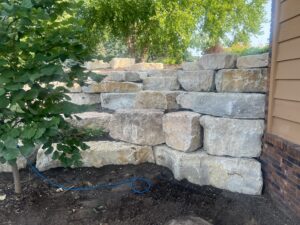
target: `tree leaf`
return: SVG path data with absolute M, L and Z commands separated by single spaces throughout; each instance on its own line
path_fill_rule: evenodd
M 22 7 L 27 8 L 29 9 L 33 7 L 33 5 L 31 1 L 32 0 L 23 0 L 21 4 Z

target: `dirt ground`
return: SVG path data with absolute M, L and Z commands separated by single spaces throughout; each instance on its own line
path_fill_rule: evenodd
M 184 216 L 199 216 L 216 225 L 292 225 L 296 223 L 288 219 L 282 212 L 277 209 L 268 196 L 250 196 L 223 191 L 209 186 L 201 187 L 192 185 L 185 181 L 179 182 L 174 180 L 172 174 L 168 169 L 151 164 L 144 164 L 137 166 L 108 166 L 98 169 L 93 168 L 67 169 L 60 168 L 43 173 L 56 181 L 70 186 L 87 185 L 102 183 L 116 182 L 134 176 L 141 176 L 152 179 L 156 184 L 149 193 L 142 195 L 133 194 L 128 186 L 124 186 L 111 190 L 98 190 L 77 192 L 73 191 L 65 191 L 61 192 L 54 188 L 49 187 L 28 170 L 21 171 L 23 193 L 19 196 L 14 195 L 11 174 L 5 173 L 0 174 L 0 196 L 6 193 L 6 199 L 0 202 L 0 225 L 7 225 L 164 225 L 168 220 Z

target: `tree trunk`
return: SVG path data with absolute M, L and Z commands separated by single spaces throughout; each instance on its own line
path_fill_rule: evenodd
M 142 51 L 140 58 L 140 60 L 139 61 L 143 63 L 147 61 L 148 55 L 148 49 L 146 46 Z
M 135 44 L 134 37 L 132 36 L 130 36 L 128 37 L 126 43 L 127 41 L 127 46 L 130 57 L 135 58 L 135 52 L 136 54 L 135 49 Z
M 21 192 L 21 188 L 20 177 L 19 170 L 17 164 L 18 163 L 15 163 L 11 165 L 13 176 L 14 182 L 15 192 L 16 194 L 20 194 Z

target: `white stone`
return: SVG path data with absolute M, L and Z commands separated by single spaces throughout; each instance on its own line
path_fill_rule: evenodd
M 265 54 L 251 55 L 245 56 L 241 56 L 237 58 L 237 68 L 251 68 L 266 67 L 268 66 L 269 58 L 269 53 L 263 53 Z
M 110 61 L 110 65 L 112 69 L 125 69 L 130 67 L 135 64 L 135 59 L 133 58 L 114 58 Z
M 101 101 L 101 106 L 104 108 L 113 110 L 122 109 L 129 109 L 134 108 L 135 103 L 136 93 L 102 93 L 100 97 Z
M 214 71 L 212 70 L 199 70 L 197 71 L 185 71 L 182 73 L 178 75 L 178 80 L 184 90 L 188 91 L 192 91 L 207 92 L 212 91 L 214 86 Z
M 176 112 L 165 114 L 163 118 L 163 130 L 165 134 L 166 144 L 172 148 L 180 151 L 189 152 L 194 151 L 201 147 L 202 143 L 201 132 L 200 122 L 199 121 L 200 115 L 197 113 L 185 111 Z
M 263 182 L 262 177 L 261 166 L 259 162 L 253 159 L 238 158 L 220 157 L 209 155 L 203 151 L 188 153 L 177 151 L 164 145 L 154 147 L 154 155 L 157 164 L 168 168 L 173 172 L 175 179 L 180 180 L 187 179 L 189 182 L 200 185 L 211 185 L 218 188 L 245 194 L 257 195 L 261 194 Z
M 210 93 L 191 92 L 180 94 L 177 98 L 177 102 L 180 104 L 181 108 L 190 109 L 201 114 L 211 115 L 216 116 L 233 118 L 258 119 L 265 117 L 265 94 L 232 93 Z
M 216 53 L 214 54 L 207 54 L 202 56 L 199 60 L 200 67 L 207 70 L 213 70 L 230 68 L 234 68 L 236 65 L 237 56 L 232 54 L 224 53 Z
M 82 87 L 83 92 L 88 93 L 128 93 L 137 92 L 141 90 L 142 90 L 142 84 L 130 82 L 125 82 L 107 81 L 103 81 L 105 82 L 96 83 L 92 83 L 87 86 Z
M 17 161 L 18 169 L 22 169 L 26 168 L 27 162 L 27 160 L 23 157 L 19 157 Z M 4 164 L 0 163 L 0 173 L 3 172 L 12 172 L 11 166 L 7 163 Z
M 208 152 L 211 155 L 225 156 L 240 157 L 259 157 L 261 153 L 262 143 L 262 137 L 264 130 L 264 120 L 242 120 L 238 119 L 218 118 L 210 116 L 203 116 L 200 118 L 200 122 L 204 129 L 204 150 Z
M 78 93 L 69 93 L 65 94 L 67 95 L 71 98 L 70 102 L 71 102 L 78 105 L 88 105 L 99 104 L 100 102 L 100 94 L 96 94 Z
M 148 146 L 140 146 L 122 142 L 108 141 L 91 141 L 86 143 L 90 148 L 87 150 L 81 152 L 83 167 L 94 167 L 99 168 L 106 165 L 122 165 L 131 164 L 135 165 L 147 162 L 154 163 L 154 157 L 152 148 Z M 46 155 L 42 149 L 38 150 L 36 166 L 40 171 L 44 171 L 53 168 L 60 167 L 63 165 L 58 161 L 52 159 L 52 155 Z
M 176 97 L 182 92 L 176 91 L 142 91 L 137 93 L 135 104 L 135 108 L 144 109 L 158 109 L 165 110 L 178 109 L 179 105 L 177 104 Z
M 79 117 L 81 119 L 77 119 L 75 118 L 70 120 L 70 119 L 67 120 L 73 125 L 79 128 L 92 129 L 101 129 L 106 132 L 109 132 L 109 123 L 112 117 L 112 114 L 103 112 L 83 112 L 85 113 L 80 113 L 72 115 L 75 117 Z
M 136 63 L 138 64 L 131 65 L 128 70 L 139 71 L 156 70 L 160 70 L 164 69 L 164 67 L 163 63 Z
M 177 80 L 177 77 L 171 76 L 165 77 L 148 77 L 143 80 L 144 88 L 144 90 L 165 90 L 167 91 L 178 90 L 180 86 Z
M 139 109 L 132 110 L 117 110 L 112 119 L 110 123 L 110 136 L 115 139 L 135 144 L 146 145 L 156 145 L 161 144 L 165 142 L 162 126 L 162 122 L 163 112 L 159 110 Z

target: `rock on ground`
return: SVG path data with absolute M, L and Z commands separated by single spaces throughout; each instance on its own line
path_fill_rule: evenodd
M 117 110 L 112 119 L 110 123 L 110 136 L 115 139 L 135 144 L 144 145 L 148 145 L 152 146 L 164 143 L 165 141 L 164 135 L 162 127 L 162 122 L 163 112 L 159 110 L 139 109 L 132 110 Z
M 148 77 L 143 80 L 144 88 L 144 90 L 164 90 L 168 91 L 177 90 L 180 88 L 177 79 L 177 77 L 171 76 L 165 77 Z
M 236 65 L 237 56 L 232 54 L 224 53 L 217 53 L 215 54 L 211 54 L 203 55 L 199 60 L 200 67 L 207 70 L 214 70 L 230 68 L 234 68 Z
M 142 109 L 158 109 L 165 110 L 178 109 L 179 105 L 177 104 L 176 97 L 182 92 L 176 91 L 143 91 L 137 93 L 135 104 L 135 108 Z
M 263 53 L 265 54 L 254 55 L 242 56 L 238 57 L 237 62 L 237 68 L 254 68 L 263 67 L 267 67 L 269 62 L 269 53 Z
M 93 83 L 87 86 L 83 87 L 82 88 L 84 93 L 124 93 L 137 92 L 141 90 L 142 90 L 142 84 L 130 82 L 121 82 L 111 81 L 107 81 L 105 82 L 97 83 Z
M 173 173 L 175 178 L 179 180 L 187 179 L 189 182 L 200 185 L 211 185 L 218 188 L 245 194 L 257 195 L 261 194 L 263 182 L 262 177 L 261 166 L 259 162 L 253 159 L 222 157 L 212 156 L 203 151 L 188 153 L 177 151 L 164 145 L 154 147 L 154 153 L 156 164 L 169 168 Z
M 261 153 L 262 143 L 262 137 L 264 130 L 264 120 L 242 120 L 238 119 L 218 118 L 210 116 L 203 116 L 200 118 L 200 122 L 204 129 L 204 150 L 208 152 L 211 155 L 225 156 L 240 157 L 259 157 Z
M 179 74 L 178 75 L 178 79 L 180 84 L 184 90 L 189 91 L 199 91 L 208 92 L 213 90 L 214 84 L 214 71 L 212 70 L 200 70 L 196 71 L 185 71 Z
M 194 217 L 190 216 L 188 217 L 184 217 L 176 219 L 171 220 L 164 225 L 212 225 L 212 224 L 205 220 L 199 217 Z
M 255 92 L 253 93 L 262 92 L 266 92 L 267 86 L 267 69 L 227 69 L 225 70 L 220 70 L 216 75 L 216 88 L 218 92 Z
M 136 97 L 136 93 L 102 93 L 100 97 L 101 101 L 101 106 L 104 108 L 112 110 L 123 109 L 129 109 L 134 108 L 135 101 Z
M 120 165 L 133 164 L 135 165 L 147 162 L 154 163 L 154 157 L 152 148 L 148 146 L 140 146 L 122 142 L 108 141 L 94 141 L 85 143 L 91 148 L 81 153 L 83 165 L 83 167 L 94 167 L 98 168 L 107 165 Z M 52 159 L 52 155 L 46 155 L 42 149 L 38 150 L 36 166 L 40 171 L 44 171 L 53 168 L 61 167 L 62 166 L 60 162 Z
M 100 94 L 96 94 L 78 93 L 68 93 L 65 95 L 67 95 L 71 98 L 70 102 L 71 102 L 78 105 L 88 105 L 99 104 L 101 102 L 100 99 Z
M 114 58 L 110 61 L 110 65 L 112 69 L 123 69 L 128 68 L 135 64 L 135 59 L 133 58 Z
M 167 145 L 175 149 L 180 151 L 189 152 L 194 151 L 201 147 L 202 144 L 201 129 L 199 120 L 200 116 L 198 113 L 191 112 L 185 111 L 187 112 L 181 111 L 183 112 L 179 112 L 169 113 L 165 114 L 163 118 L 163 129 L 165 136 Z
M 190 109 L 201 114 L 204 114 L 216 116 L 233 118 L 258 119 L 265 117 L 265 94 L 232 93 L 204 93 L 191 92 L 180 94 L 177 98 L 177 102 L 180 104 L 181 108 Z
M 131 65 L 129 69 L 129 70 L 138 71 L 156 70 L 160 70 L 164 69 L 164 67 L 163 63 L 136 63 L 138 64 Z
M 85 113 L 81 113 L 75 114 L 73 115 L 80 118 L 80 120 L 76 119 L 68 119 L 69 122 L 73 125 L 79 128 L 92 129 L 101 129 L 106 132 L 109 132 L 109 123 L 111 119 L 112 115 L 113 114 L 102 112 L 83 112 Z

